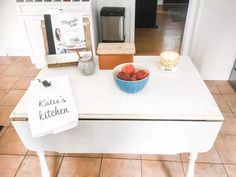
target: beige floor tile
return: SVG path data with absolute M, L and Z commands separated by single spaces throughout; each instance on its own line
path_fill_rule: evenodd
M 47 156 L 57 156 L 62 157 L 63 155 L 63 153 L 59 153 L 50 151 L 46 151 L 45 154 Z M 27 155 L 32 156 L 37 156 L 37 152 L 35 151 L 31 151 L 30 149 L 27 153 Z
M 122 159 L 141 159 L 141 154 L 103 154 L 103 158 L 107 158 Z
M 207 80 L 203 81 L 205 82 L 208 88 L 212 94 L 221 94 L 221 93 L 219 89 L 214 80 Z
M 33 77 L 36 77 L 37 75 L 40 71 L 40 69 L 38 69 L 33 65 L 24 73 L 24 77 L 25 76 L 31 77 L 29 76 Z
M 217 138 L 216 143 L 215 141 L 216 148 L 220 155 L 223 162 L 224 163 L 229 163 L 236 164 L 236 136 L 228 135 L 219 135 Z
M 21 163 L 24 157 L 25 156 L 13 155 L 0 155 L 0 176 L 3 177 L 14 177 L 15 173 L 16 175 L 17 170 Z
M 0 139 L 0 154 L 18 154 L 25 155 L 27 151 L 27 150 L 21 141 L 14 128 L 15 127 L 9 127 L 2 137 Z
M 12 88 L 15 83 L 19 80 L 19 77 L 11 77 L 1 76 L 0 74 L 0 89 L 3 89 L 7 90 Z
M 227 94 L 223 95 L 224 97 L 224 98 L 232 111 L 235 112 L 236 112 L 236 94 L 228 94 L 226 95 Z
M 0 65 L 0 74 L 2 74 L 9 66 L 10 65 Z
M 228 113 L 224 112 L 223 111 L 224 120 L 223 125 L 220 131 L 220 134 L 227 134 L 236 135 L 236 119 L 233 114 L 234 113 L 226 112 Z
M 0 90 L 0 99 L 1 101 L 1 97 L 2 99 L 6 94 L 8 90 Z
M 142 154 L 142 160 L 157 160 L 172 161 L 180 161 L 180 159 L 179 154 L 175 155 L 163 155 L 149 154 Z
M 1 56 L 0 57 L 0 64 L 7 65 L 13 64 L 16 60 L 15 59 L 17 58 L 13 57 Z
M 21 89 L 25 90 L 28 89 L 28 88 L 30 85 L 31 80 L 34 80 L 34 77 L 22 77 L 13 87 L 13 89 L 20 89 L 21 91 Z
M 219 154 L 214 146 L 213 147 L 213 148 L 207 152 L 203 153 L 199 153 L 196 161 L 198 162 L 211 163 L 221 163 L 221 160 Z M 180 153 L 181 160 L 184 162 L 188 162 L 189 160 L 189 154 L 187 153 L 182 153 L 181 155 Z
M 137 160 L 121 159 L 104 159 L 103 157 L 102 162 L 102 164 L 100 173 L 100 177 L 137 177 L 141 177 L 141 160 Z
M 26 90 L 10 90 L 0 101 L 0 105 L 6 105 L 13 106 L 17 105 L 17 104 L 20 100 L 23 95 L 24 95 L 25 91 Z
M 2 75 L 7 76 L 16 76 L 20 77 L 18 76 L 23 76 L 23 75 L 29 68 L 29 66 L 22 66 L 12 65 L 8 67 L 2 74 Z
M 215 82 L 217 85 L 219 89 L 222 94 L 236 94 L 236 92 L 232 87 L 228 81 L 215 81 Z
M 10 121 L 9 117 L 14 108 L 14 106 L 0 106 L 0 125 L 8 126 L 10 125 Z
M 16 177 L 42 177 L 41 172 L 39 158 L 36 156 L 26 156 L 26 157 L 20 167 L 17 173 Z M 46 157 L 48 167 L 50 172 L 50 176 L 52 177 L 56 177 L 61 163 L 62 157 Z
M 142 177 L 184 177 L 184 173 L 181 162 L 177 162 L 159 161 L 147 161 L 143 160 L 142 163 Z
M 227 177 L 227 175 L 225 171 L 224 166 L 221 164 L 210 164 L 196 163 L 195 168 L 195 170 L 194 177 Z M 186 163 L 183 164 L 185 172 L 187 172 L 187 170 L 188 164 Z
M 231 111 L 225 100 L 223 96 L 218 94 L 212 94 L 216 102 L 219 107 L 219 109 L 223 112 L 230 112 Z
M 228 175 L 228 177 L 236 177 L 236 165 L 224 165 L 227 173 Z
M 66 154 L 63 156 L 67 157 L 80 157 L 95 158 L 101 158 L 102 156 L 102 154 L 94 153 L 65 153 Z
M 29 56 L 20 56 L 22 57 L 17 57 L 15 60 L 14 65 L 27 66 L 31 65 L 29 66 L 31 66 L 32 64 L 31 60 Z
M 71 157 L 64 157 L 60 170 L 59 169 L 58 177 L 98 177 L 100 168 L 101 158 L 89 158 Z

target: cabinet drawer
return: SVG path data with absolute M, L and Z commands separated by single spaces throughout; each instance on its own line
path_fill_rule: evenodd
M 20 4 L 16 7 L 18 7 L 18 15 L 43 15 L 46 13 L 62 11 L 65 12 L 80 12 L 83 16 L 87 16 L 91 15 L 90 4 L 89 2 L 82 2 L 84 3 L 70 4 Z
M 40 138 L 32 138 L 29 126 L 28 121 L 12 121 L 13 124 L 18 134 L 26 147 L 31 150 L 43 149 L 49 151 L 79 153 L 136 153 L 173 154 L 183 152 L 204 152 L 208 150 L 212 147 L 218 133 L 223 122 L 210 122 L 188 121 L 97 121 L 79 121 L 78 127 L 65 131 L 61 133 L 48 135 Z

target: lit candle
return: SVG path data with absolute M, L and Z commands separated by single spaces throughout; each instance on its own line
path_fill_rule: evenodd
M 161 71 L 166 72 L 173 72 L 177 70 L 177 66 L 179 61 L 179 54 L 177 52 L 171 51 L 164 51 L 166 52 L 162 52 L 160 56 L 161 57 L 160 62 L 160 67 Z

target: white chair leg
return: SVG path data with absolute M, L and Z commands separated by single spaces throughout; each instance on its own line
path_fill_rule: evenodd
M 37 151 L 37 155 L 38 155 L 40 161 L 40 165 L 41 169 L 42 177 L 50 177 L 50 173 L 48 168 L 45 156 L 45 153 L 42 151 Z
M 187 174 L 186 177 L 194 177 L 194 174 L 195 162 L 197 158 L 198 153 L 194 152 L 192 153 L 190 153 L 189 157 L 189 161 Z

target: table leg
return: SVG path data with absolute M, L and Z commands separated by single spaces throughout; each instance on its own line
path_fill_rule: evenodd
M 186 177 L 194 177 L 194 172 L 195 162 L 197 158 L 198 153 L 194 152 L 190 153 L 189 157 L 189 161 L 187 174 Z
M 45 156 L 45 153 L 42 151 L 37 151 L 37 155 L 38 155 L 40 161 L 40 165 L 41 169 L 42 177 L 50 177 L 50 173 L 48 168 Z

